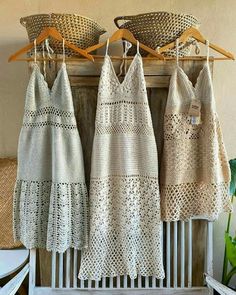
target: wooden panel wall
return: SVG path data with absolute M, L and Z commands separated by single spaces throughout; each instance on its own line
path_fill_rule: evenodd
M 74 62 L 67 65 L 68 72 L 72 88 L 76 118 L 83 148 L 85 167 L 86 181 L 89 186 L 89 181 L 91 158 L 92 145 L 93 141 L 95 116 L 96 112 L 97 92 L 97 86 L 101 69 L 102 61 L 96 61 L 94 65 L 88 61 L 83 61 L 79 62 Z M 145 77 L 148 89 L 148 96 L 153 122 L 154 129 L 158 148 L 159 160 L 161 159 L 163 142 L 163 118 L 166 101 L 168 93 L 168 88 L 170 76 L 175 66 L 175 61 L 144 61 L 144 67 Z M 193 221 L 193 286 L 203 286 L 203 281 L 204 263 L 206 244 L 205 245 L 207 225 L 205 221 Z M 51 254 L 41 249 L 38 256 L 39 265 L 38 276 L 38 283 L 44 286 L 50 286 L 51 280 L 50 278 L 51 274 Z M 189 77 L 194 84 L 203 65 L 204 61 L 181 61 L 180 65 Z M 54 69 L 50 67 L 48 76 L 52 79 L 55 75 L 60 65 L 56 65 Z M 114 61 L 114 68 L 119 72 L 119 61 Z M 178 255 L 180 255 L 180 249 L 178 249 Z M 213 68 L 213 62 L 210 67 Z M 177 273 L 180 274 L 179 268 Z

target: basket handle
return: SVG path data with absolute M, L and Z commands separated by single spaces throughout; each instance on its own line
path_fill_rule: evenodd
M 122 26 L 118 23 L 120 20 L 124 20 L 129 21 L 135 19 L 136 19 L 137 16 L 136 15 L 132 15 L 130 16 L 119 16 L 114 19 L 114 22 L 117 27 L 119 28 Z
M 21 25 L 25 27 L 26 27 L 26 18 L 25 17 L 21 17 L 20 20 Z

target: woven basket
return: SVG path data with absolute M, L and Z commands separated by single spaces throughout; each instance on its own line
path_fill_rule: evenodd
M 148 46 L 154 50 L 176 40 L 185 30 L 191 27 L 195 27 L 198 28 L 200 24 L 198 20 L 194 16 L 185 14 L 177 14 L 165 12 L 151 12 L 153 13 L 148 13 L 130 16 L 119 16 L 114 19 L 115 24 L 119 28 L 123 28 L 127 29 L 132 32 L 136 39 L 137 39 L 142 43 Z M 188 45 L 183 47 L 180 42 L 179 56 L 185 56 L 190 54 L 191 48 L 191 40 L 189 40 Z M 163 55 L 171 57 L 176 56 L 176 52 L 174 48 L 163 53 Z M 134 55 L 136 52 L 136 46 L 132 46 L 127 55 Z M 145 57 L 148 53 L 146 51 L 140 50 L 141 55 Z M 125 22 L 122 24 L 117 23 L 122 20 Z
M 21 243 L 15 243 L 13 239 L 13 227 L 12 223 L 13 201 L 13 196 L 15 181 L 16 179 L 17 163 L 16 159 L 0 158 L 0 249 L 6 249 L 15 248 L 21 246 Z
M 53 13 L 51 14 L 40 14 L 24 17 L 20 19 L 20 23 L 26 28 L 30 42 L 33 42 L 45 27 L 55 27 L 61 34 L 66 40 L 80 48 L 85 49 L 89 47 L 98 43 L 100 35 L 101 35 L 107 31 L 93 20 L 83 16 L 72 14 L 57 14 Z M 50 46 L 54 51 L 55 54 L 62 54 L 62 43 L 53 39 L 50 40 Z M 76 55 L 75 51 L 65 48 L 66 55 Z M 37 50 L 42 53 L 42 46 L 38 46 Z

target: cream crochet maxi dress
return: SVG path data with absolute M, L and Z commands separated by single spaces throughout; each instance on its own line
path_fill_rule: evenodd
M 63 63 L 58 73 L 51 91 L 35 62 L 27 90 L 23 125 L 20 133 L 18 149 L 18 170 L 14 198 L 14 231 L 15 239 L 20 240 L 26 248 L 45 248 L 63 253 L 67 248 L 72 247 L 80 249 L 87 246 L 87 191 L 85 183 L 82 151 L 80 139 L 77 128 L 70 86 L 65 63 Z
M 165 221 L 187 220 L 192 217 L 197 217 L 211 220 L 215 220 L 222 211 L 231 211 L 230 199 L 228 191 L 229 187 L 230 175 L 229 167 L 219 122 L 215 106 L 215 101 L 209 63 L 207 58 L 207 61 L 199 74 L 195 87 L 194 87 L 181 67 L 177 65 L 171 78 L 164 119 L 164 144 L 161 171 L 161 205 L 162 219 Z M 200 101 L 201 108 L 199 117 L 192 118 L 189 114 L 190 106 L 195 101 Z M 196 125 L 192 119 L 197 119 L 198 121 Z M 209 46 L 207 56 L 209 57 Z
M 83 252 L 79 277 L 83 280 L 88 279 L 99 280 L 103 277 L 112 277 L 127 274 L 133 279 L 139 274 L 143 276 L 149 276 L 153 275 L 159 278 L 163 278 L 164 274 L 162 262 L 160 207 L 158 176 L 157 150 L 147 96 L 141 56 L 137 53 L 130 66 L 124 80 L 120 83 L 114 70 L 110 57 L 106 54 L 101 74 L 98 93 L 95 133 L 93 146 L 90 191 L 90 222 L 89 247 Z

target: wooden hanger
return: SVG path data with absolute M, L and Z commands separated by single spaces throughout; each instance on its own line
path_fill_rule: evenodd
M 51 37 L 58 41 L 62 42 L 63 40 L 63 38 L 56 28 L 52 27 L 45 27 L 36 39 L 36 43 L 37 45 L 41 43 L 49 37 Z M 76 46 L 65 40 L 65 46 L 73 50 L 91 61 L 95 61 L 94 60 L 93 56 L 89 54 L 84 50 Z M 34 42 L 31 42 L 26 46 L 22 48 L 15 53 L 9 57 L 8 61 L 10 62 L 12 61 L 16 61 L 18 56 L 29 51 L 30 50 L 34 47 Z M 26 59 L 24 60 L 28 60 L 30 59 Z
M 201 43 L 206 44 L 207 41 L 205 37 L 203 37 L 199 30 L 195 28 L 192 27 L 183 32 L 183 34 L 178 38 L 180 43 L 184 43 L 185 44 L 189 38 L 193 38 L 197 41 Z M 229 59 L 233 60 L 235 59 L 233 54 L 218 46 L 211 43 L 209 43 L 209 47 L 214 50 L 223 55 Z M 159 48 L 159 52 L 161 53 L 169 49 L 173 49 L 175 47 L 176 43 L 175 41 L 172 42 L 164 46 Z
M 116 41 L 125 39 L 127 41 L 135 45 L 137 45 L 137 40 L 134 36 L 129 30 L 125 29 L 118 29 L 118 30 L 114 32 L 114 33 L 109 39 L 109 43 L 115 42 Z M 150 54 L 162 60 L 164 60 L 164 58 L 161 54 L 147 46 L 141 43 L 139 43 L 140 48 L 141 48 Z M 89 53 L 106 45 L 108 43 L 106 42 L 102 42 L 85 49 L 87 53 Z

